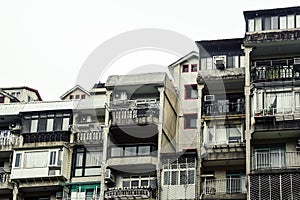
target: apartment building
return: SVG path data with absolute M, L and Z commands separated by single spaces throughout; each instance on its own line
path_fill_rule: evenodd
M 200 126 L 198 127 L 200 134 L 200 141 L 201 177 L 201 198 L 206 199 L 244 199 L 246 196 L 245 175 L 245 152 L 246 148 L 244 131 L 245 123 L 245 108 L 244 85 L 245 76 L 244 59 L 244 54 L 241 48 L 243 42 L 243 38 L 221 40 L 203 41 L 197 42 L 199 50 L 199 56 L 200 70 L 197 79 L 200 105 L 198 111 Z
M 249 199 L 299 199 L 299 186 L 298 181 L 300 176 L 299 127 L 299 119 L 300 84 L 299 80 L 300 74 L 300 7 L 291 7 L 289 8 L 284 8 L 265 10 L 249 11 L 245 11 L 244 15 L 246 23 L 246 32 L 244 40 L 244 48 L 246 60 L 246 69 L 247 73 L 245 83 L 245 94 L 250 103 L 247 106 L 249 124 L 246 125 L 246 131 L 248 136 L 247 143 L 247 174 L 249 174 Z

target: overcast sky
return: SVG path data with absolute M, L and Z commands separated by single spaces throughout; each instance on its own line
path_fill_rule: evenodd
M 64 93 L 75 85 L 79 70 L 86 59 L 99 45 L 113 37 L 124 32 L 142 28 L 159 28 L 166 29 L 180 33 L 196 41 L 215 39 L 244 37 L 245 26 L 243 11 L 247 10 L 264 9 L 282 7 L 299 6 L 299 0 L 291 0 L 287 1 L 279 0 L 228 0 L 224 1 L 218 0 L 203 1 L 199 0 L 145 0 L 73 1 L 50 0 L 46 1 L 37 0 L 33 1 L 0 1 L 0 60 L 1 72 L 0 87 L 27 86 L 38 89 L 44 100 L 56 100 Z M 123 70 L 129 68 L 134 59 L 140 64 L 150 64 L 169 65 L 177 59 L 174 55 L 161 56 L 150 51 L 148 56 L 132 56 L 119 61 L 119 65 L 115 64 L 115 70 L 109 72 L 116 74 L 121 73 L 120 66 Z

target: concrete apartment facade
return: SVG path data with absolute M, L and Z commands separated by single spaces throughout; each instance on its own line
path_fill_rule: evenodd
M 153 73 L 110 76 L 105 83 L 96 83 L 92 89 L 87 90 L 77 85 L 62 95 L 60 101 L 43 101 L 36 90 L 26 87 L 4 88 L 0 90 L 0 200 L 55 200 L 138 199 L 293 199 L 299 199 L 300 159 L 300 81 L 300 7 L 292 7 L 263 10 L 245 11 L 244 15 L 246 27 L 245 36 L 240 38 L 196 41 L 199 52 L 191 52 L 168 66 L 171 77 L 164 73 Z

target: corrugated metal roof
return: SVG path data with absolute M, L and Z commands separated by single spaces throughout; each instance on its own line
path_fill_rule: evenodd
M 0 104 L 0 115 L 4 116 L 17 115 L 18 115 L 21 110 L 22 112 L 23 106 L 24 108 L 24 103 L 10 103 L 8 104 Z
M 39 102 L 29 102 L 25 104 L 23 109 L 22 112 L 28 112 L 39 111 L 56 110 L 64 110 L 73 109 L 77 107 L 78 101 L 43 101 Z

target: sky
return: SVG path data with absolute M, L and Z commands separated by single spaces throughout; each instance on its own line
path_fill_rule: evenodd
M 286 1 L 278 0 L 228 0 L 224 1 L 216 0 L 203 1 L 199 0 L 94 0 L 81 1 L 75 0 L 53 0 L 49 1 L 39 0 L 13 0 L 11 1 L 0 1 L 0 62 L 1 72 L 0 87 L 28 86 L 38 90 L 44 100 L 58 100 L 60 96 L 73 87 L 76 83 L 80 70 L 93 51 L 107 41 L 116 36 L 126 32 L 144 28 L 164 29 L 176 32 L 196 41 L 243 37 L 245 32 L 245 23 L 242 11 L 249 10 L 266 9 L 282 7 L 299 6 L 299 0 L 290 0 Z M 94 82 L 100 81 L 104 82 L 106 76 L 114 74 L 125 74 L 135 66 L 139 65 L 152 66 L 167 66 L 175 61 L 180 57 L 170 53 L 159 51 L 148 50 L 127 54 L 114 61 L 107 72 Z

